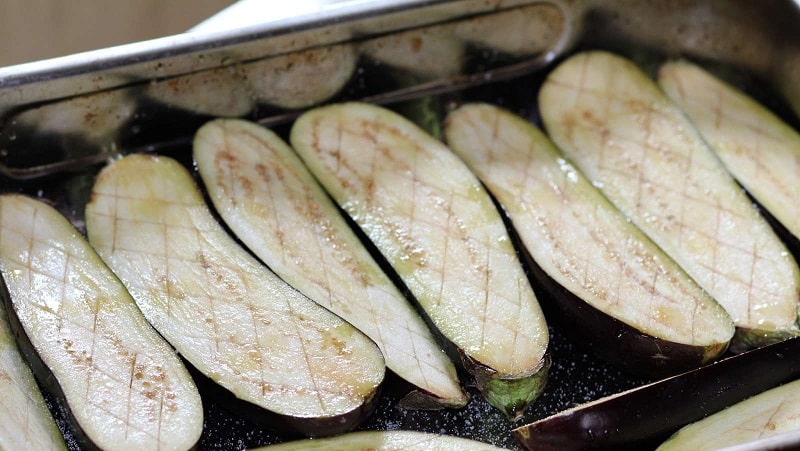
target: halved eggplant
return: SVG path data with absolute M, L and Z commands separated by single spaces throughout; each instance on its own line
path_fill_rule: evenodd
M 796 380 L 756 395 L 710 416 L 682 428 L 656 449 L 661 451 L 676 450 L 711 450 L 740 444 L 793 431 L 800 431 L 800 380 Z
M 77 436 L 86 446 L 104 449 L 188 449 L 196 443 L 202 431 L 203 411 L 198 391 L 181 361 L 163 339 L 149 325 L 126 290 L 75 228 L 57 211 L 43 202 L 19 195 L 0 195 L 0 268 L 7 288 L 6 305 L 13 308 L 12 319 L 22 330 L 18 331 L 26 356 L 42 381 L 52 385 L 47 388 L 64 401 Z
M 690 62 L 682 60 L 666 63 L 659 69 L 658 82 L 667 95 L 687 114 L 694 125 L 736 179 L 747 189 L 750 194 L 796 237 L 800 238 L 800 150 L 800 134 L 770 111 L 748 96 Z
M 214 219 L 188 170 L 170 158 L 133 154 L 111 164 L 99 173 L 86 209 L 86 221 L 90 241 L 123 282 L 149 321 L 195 368 L 239 398 L 260 407 L 262 414 L 276 413 L 260 419 L 275 427 L 278 420 L 290 431 L 316 436 L 342 432 L 355 426 L 370 412 L 385 372 L 384 360 L 377 346 L 355 328 L 292 289 L 235 243 Z
M 514 437 L 527 449 L 562 451 L 590 449 L 652 449 L 680 427 L 708 416 L 757 394 L 800 377 L 800 366 L 793 357 L 800 352 L 800 337 L 794 337 L 779 343 L 742 353 L 710 364 L 704 367 L 587 403 L 512 430 Z
M 545 275 L 540 281 L 559 284 L 549 289 L 556 307 L 568 312 L 581 312 L 575 317 L 569 313 L 563 315 L 570 324 L 569 328 L 582 331 L 585 339 L 604 345 L 602 353 L 640 372 L 656 373 L 675 372 L 699 366 L 723 353 L 734 333 L 734 326 L 726 312 L 659 248 L 634 226 L 566 160 L 534 125 L 502 109 L 486 104 L 465 105 L 447 115 L 445 129 L 447 142 L 487 186 L 503 206 L 527 250 Z M 595 321 L 607 315 L 634 329 L 627 334 L 619 332 L 612 334 L 608 323 Z M 581 308 L 565 306 L 568 303 L 582 303 L 605 314 L 583 313 Z M 559 297 L 559 287 L 572 294 Z
M 4 307 L 0 304 L 0 391 L 3 395 L 0 399 L 0 449 L 8 450 L 21 449 L 50 450 L 65 450 L 66 446 L 31 372 L 21 355 L 8 322 L 8 318 Z
M 394 431 L 368 431 L 348 433 L 335 437 L 322 439 L 295 441 L 258 448 L 252 451 L 331 450 L 362 450 L 385 451 L 397 450 L 440 451 L 460 450 L 489 451 L 499 451 L 501 448 L 477 441 L 451 436 L 411 431 L 392 430 Z
M 574 55 L 555 69 L 542 86 L 539 96 L 542 118 L 553 141 L 615 205 L 683 268 L 728 311 L 738 329 L 731 346 L 736 352 L 799 335 L 798 318 L 800 271 L 786 248 L 679 109 L 667 99 L 652 80 L 630 61 L 606 52 L 595 51 Z
M 397 273 L 439 331 L 455 346 L 464 366 L 475 378 L 476 384 L 490 403 L 512 417 L 517 417 L 543 390 L 549 359 L 547 354 L 548 332 L 543 315 L 499 214 L 480 182 L 451 151 L 404 118 L 383 108 L 359 103 L 348 103 L 319 108 L 305 113 L 295 123 L 291 132 L 291 142 L 313 174 L 372 241 Z
M 461 407 L 468 401 L 460 387 L 454 366 L 437 344 L 426 324 L 374 260 L 328 197 L 293 151 L 280 137 L 263 127 L 241 120 L 216 120 L 205 125 L 197 132 L 194 142 L 194 159 L 207 191 L 216 209 L 234 233 L 281 278 L 311 299 L 344 318 L 376 342 L 383 353 L 388 367 L 421 391 L 411 397 L 417 400 L 406 407 Z

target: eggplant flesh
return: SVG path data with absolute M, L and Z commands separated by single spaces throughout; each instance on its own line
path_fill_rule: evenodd
M 335 437 L 313 440 L 296 441 L 258 448 L 252 451 L 329 450 L 363 450 L 386 451 L 394 450 L 423 451 L 448 451 L 452 450 L 497 451 L 502 449 L 482 442 L 451 436 L 412 431 L 393 430 L 395 431 L 368 431 L 348 433 Z
M 30 370 L 20 353 L 12 331 L 8 323 L 8 318 L 4 307 L 0 304 L 0 393 L 4 393 L 0 401 L 0 449 L 66 450 L 66 446 L 59 430 L 55 423 Z
M 216 210 L 235 234 L 269 267 L 285 281 L 316 302 L 347 320 L 376 342 L 383 353 L 388 367 L 421 391 L 413 397 L 428 394 L 405 407 L 459 407 L 466 404 L 466 396 L 460 388 L 455 368 L 436 342 L 426 324 L 374 260 L 331 201 L 289 146 L 274 133 L 258 125 L 240 120 L 217 120 L 206 124 L 197 132 L 194 143 L 195 163 Z
M 499 213 L 478 180 L 447 148 L 401 116 L 379 107 L 354 102 L 319 108 L 306 113 L 295 122 L 291 132 L 291 142 L 312 173 L 371 240 L 394 269 L 435 326 L 458 350 L 464 367 L 476 377 L 477 385 L 489 402 L 514 418 L 541 392 L 545 381 L 548 333 L 543 315 L 513 247 Z
M 0 267 L 7 289 L 7 304 L 13 308 L 13 316 L 29 343 L 28 359 L 36 369 L 40 359 L 50 373 L 37 375 L 45 381 L 55 380 L 54 395 L 63 397 L 79 439 L 87 446 L 105 449 L 187 449 L 196 443 L 202 431 L 203 411 L 199 393 L 182 362 L 147 322 L 127 292 L 85 240 L 59 212 L 42 202 L 20 195 L 3 195 L 0 199 Z
M 637 226 L 641 229 L 728 311 L 738 329 L 730 348 L 737 351 L 778 341 L 798 334 L 798 311 L 800 271 L 786 248 L 679 109 L 667 99 L 652 80 L 630 61 L 606 52 L 596 51 L 578 54 L 565 61 L 550 74 L 539 92 L 540 110 L 549 135 L 571 161 Z
M 661 451 L 690 449 L 698 451 L 716 449 L 745 443 L 781 434 L 800 430 L 800 379 L 754 396 L 701 420 L 683 427 L 657 449 Z
M 762 206 L 763 206 L 795 237 L 800 239 L 800 176 L 800 134 L 774 114 L 739 90 L 718 79 L 698 66 L 683 60 L 666 63 L 659 69 L 658 83 L 672 101 L 682 109 L 732 174 Z
M 85 214 L 90 241 L 126 286 L 148 320 L 195 368 L 239 398 L 258 407 L 273 420 L 282 421 L 287 431 L 309 435 L 329 435 L 350 429 L 364 419 L 371 407 L 385 373 L 384 359 L 375 344 L 349 324 L 292 289 L 235 243 L 213 218 L 189 172 L 174 159 L 133 154 L 111 164 L 99 173 Z
M 560 296 L 554 303 L 583 302 L 638 331 L 630 341 L 615 337 L 604 341 L 602 333 L 612 333 L 595 324 L 582 324 L 581 318 L 574 318 L 574 328 L 597 329 L 597 339 L 617 348 L 605 350 L 606 355 L 620 354 L 618 360 L 635 362 L 633 370 L 651 372 L 675 371 L 698 366 L 720 355 L 725 350 L 734 333 L 733 323 L 723 308 L 703 290 L 678 266 L 598 192 L 585 177 L 562 157 L 545 135 L 525 120 L 494 106 L 484 104 L 465 105 L 447 115 L 445 128 L 447 142 L 494 194 L 509 216 L 524 245 L 538 266 L 553 280 L 575 296 Z

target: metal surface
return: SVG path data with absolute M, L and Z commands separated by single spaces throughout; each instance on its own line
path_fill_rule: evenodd
M 79 229 L 83 229 L 83 209 L 96 172 L 108 158 L 138 151 L 168 153 L 191 167 L 190 142 L 195 129 L 213 116 L 240 116 L 271 126 L 285 136 L 287 125 L 300 112 L 316 104 L 355 99 L 384 104 L 408 116 L 435 133 L 443 112 L 454 105 L 474 99 L 499 104 L 537 122 L 536 93 L 549 67 L 562 56 L 581 49 L 605 48 L 628 56 L 650 71 L 669 57 L 689 57 L 749 92 L 796 127 L 800 104 L 800 10 L 792 1 L 707 0 L 618 1 L 582 0 L 371 0 L 327 1 L 321 10 L 234 30 L 192 33 L 24 65 L 0 68 L 0 188 L 23 192 L 51 200 Z M 566 338 L 557 324 L 551 326 L 553 365 L 548 389 L 520 423 L 511 424 L 470 389 L 474 397 L 466 408 L 454 411 L 403 411 L 393 406 L 408 387 L 391 377 L 377 410 L 363 429 L 414 429 L 465 436 L 513 447 L 510 429 L 576 405 L 641 385 L 650 380 L 613 368 Z M 214 398 L 205 397 L 207 419 L 201 449 L 232 449 L 286 440 L 278 433 L 260 429 L 222 408 Z M 62 429 L 64 416 L 55 407 Z

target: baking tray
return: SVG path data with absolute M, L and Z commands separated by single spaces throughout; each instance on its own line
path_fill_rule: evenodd
M 0 69 L 0 189 L 40 196 L 55 204 L 80 230 L 84 230 L 83 211 L 94 176 L 108 159 L 133 152 L 152 152 L 170 155 L 192 167 L 190 145 L 193 132 L 213 116 L 237 116 L 257 121 L 285 135 L 294 116 L 314 105 L 346 100 L 361 100 L 385 105 L 409 117 L 435 135 L 446 110 L 473 99 L 499 104 L 539 124 L 536 100 L 538 88 L 553 65 L 571 53 L 585 49 L 607 49 L 625 55 L 651 71 L 667 58 L 688 57 L 748 92 L 796 127 L 800 100 L 800 10 L 794 2 L 731 0 L 595 1 L 467 0 L 415 1 L 322 1 L 318 11 L 234 30 L 192 33 Z M 555 323 L 550 325 L 553 364 L 546 390 L 520 421 L 512 424 L 470 387 L 471 401 L 463 410 L 405 411 L 394 406 L 410 388 L 390 373 L 375 412 L 360 429 L 411 429 L 472 438 L 511 448 L 518 447 L 509 433 L 510 429 L 579 404 L 644 384 L 653 379 L 623 371 L 588 352 Z M 289 438 L 259 427 L 226 410 L 209 389 L 202 387 L 206 418 L 199 449 L 237 449 L 283 441 Z M 312 65 L 316 79 L 340 80 L 320 93 L 294 92 L 290 81 L 303 78 L 302 65 Z M 47 399 L 72 448 L 77 448 L 58 405 Z M 295 103 L 281 99 L 280 92 L 292 92 Z M 273 77 L 265 87 L 253 82 L 261 77 Z

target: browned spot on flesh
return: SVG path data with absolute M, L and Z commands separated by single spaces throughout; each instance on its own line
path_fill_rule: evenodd
M 269 168 L 265 165 L 262 163 L 257 163 L 255 166 L 256 171 L 263 180 L 268 183 L 271 181 L 271 177 L 269 173 Z
M 582 118 L 591 125 L 597 128 L 605 128 L 605 122 L 601 118 L 597 118 L 590 110 L 584 110 L 582 113 Z
M 411 50 L 416 53 L 417 51 L 418 53 L 422 46 L 422 38 L 418 36 L 416 36 L 412 38 L 410 42 L 411 46 Z
M 240 160 L 229 150 L 226 149 L 219 152 L 215 155 L 214 163 L 218 173 L 223 174 L 227 172 L 230 173 L 231 177 L 238 181 L 239 185 L 244 192 L 243 196 L 251 197 L 253 193 L 252 182 L 246 176 L 237 175 L 240 171 L 242 165 Z M 222 179 L 219 182 L 222 187 L 232 191 L 233 187 L 225 185 L 226 180 Z M 235 204 L 235 196 L 231 196 L 231 198 Z M 226 166 L 228 170 L 225 170 Z
M 10 376 L 4 371 L 0 370 L 0 380 L 3 380 L 11 382 L 12 380 Z
M 203 269 L 209 269 L 211 266 L 209 262 L 207 261 L 203 252 L 198 252 L 197 255 L 197 260 Z

